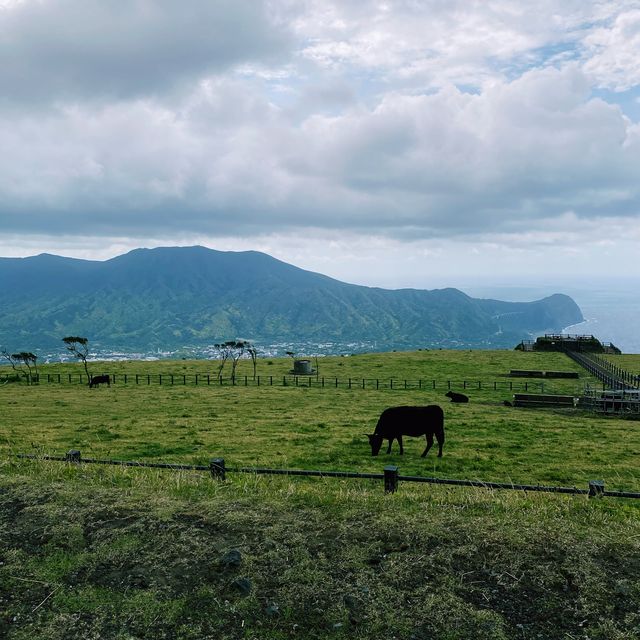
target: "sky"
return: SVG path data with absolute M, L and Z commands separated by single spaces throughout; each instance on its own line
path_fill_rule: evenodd
M 587 0 L 182 0 L 0 0 L 0 257 L 23 257 L 44 252 L 102 261 L 138 247 L 203 245 L 217 250 L 259 250 L 293 264 L 347 281 L 371 286 L 436 288 L 474 279 L 512 281 L 566 277 L 640 277 L 640 0 L 597 1 Z

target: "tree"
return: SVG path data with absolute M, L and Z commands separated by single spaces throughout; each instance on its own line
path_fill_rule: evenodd
M 226 362 L 230 359 L 232 364 L 231 377 L 234 381 L 238 362 L 245 353 L 249 354 L 252 360 L 253 366 L 253 378 L 256 379 L 257 355 L 257 350 L 249 341 L 241 340 L 233 340 L 213 345 L 218 351 L 220 362 L 218 370 L 218 378 L 222 381 L 222 373 Z
M 27 378 L 30 385 L 35 378 L 36 382 L 38 378 L 37 360 L 37 356 L 30 352 L 20 352 L 12 355 L 12 357 L 18 361 L 23 363 L 27 367 L 28 373 Z M 32 367 L 35 374 L 35 376 L 32 372 Z
M 37 362 L 37 356 L 30 352 L 21 352 L 10 354 L 6 349 L 2 349 L 1 355 L 8 360 L 14 370 L 20 375 L 24 376 L 28 384 L 32 383 L 35 378 L 36 381 L 38 377 Z M 24 366 L 27 370 L 25 371 Z
M 89 352 L 88 347 L 88 339 L 84 337 L 73 336 L 69 336 L 62 339 L 65 344 L 68 351 L 83 362 L 84 367 L 88 380 L 91 381 L 91 375 L 88 369 L 87 360 Z
M 246 348 L 252 360 L 253 370 L 253 380 L 257 379 L 256 378 L 257 360 L 257 350 L 255 346 L 247 341 Z
M 218 352 L 220 362 L 218 368 L 218 379 L 222 382 L 222 375 L 225 364 L 231 355 L 231 346 L 234 342 L 230 341 L 225 343 L 215 344 L 214 346 Z
M 245 352 L 247 342 L 241 340 L 237 340 L 230 343 L 232 363 L 232 370 L 231 374 L 232 380 L 235 380 L 235 374 L 237 365 L 239 360 Z

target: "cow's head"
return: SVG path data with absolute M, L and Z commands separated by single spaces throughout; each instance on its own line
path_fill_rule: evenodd
M 448 391 L 445 395 L 444 393 L 445 396 L 452 398 L 454 394 L 452 391 Z
M 382 445 L 383 439 L 382 435 L 376 434 L 366 434 L 369 440 L 369 444 L 371 445 L 371 450 L 372 456 L 377 456 L 379 452 Z

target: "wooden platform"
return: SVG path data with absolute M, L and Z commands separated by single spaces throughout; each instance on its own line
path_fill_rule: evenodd
M 514 407 L 550 408 L 575 408 L 575 399 L 573 396 L 544 394 L 514 394 L 514 398 L 513 403 Z
M 546 378 L 579 378 L 579 373 L 571 371 L 552 371 L 530 370 L 515 370 L 511 369 L 509 376 L 514 377 Z

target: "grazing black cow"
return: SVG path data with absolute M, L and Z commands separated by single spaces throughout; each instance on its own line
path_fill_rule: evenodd
M 95 386 L 106 383 L 110 387 L 110 375 L 98 375 L 96 376 L 92 376 L 89 383 L 89 387 L 92 388 Z
M 503 405 L 507 407 L 511 407 L 513 406 L 512 402 L 505 400 L 503 401 Z
M 457 393 L 452 391 L 448 391 L 445 395 L 450 398 L 452 403 L 469 403 L 469 398 L 465 394 Z
M 373 434 L 366 434 L 369 439 L 373 456 L 377 456 L 379 452 L 384 439 L 389 440 L 387 455 L 391 452 L 392 445 L 394 438 L 398 441 L 400 448 L 400 454 L 403 454 L 402 435 L 414 437 L 425 435 L 427 445 L 421 457 L 425 457 L 432 446 L 434 434 L 439 446 L 438 457 L 442 457 L 442 450 L 445 439 L 444 426 L 444 414 L 442 408 L 436 404 L 427 406 L 403 406 L 388 408 L 383 411 Z

